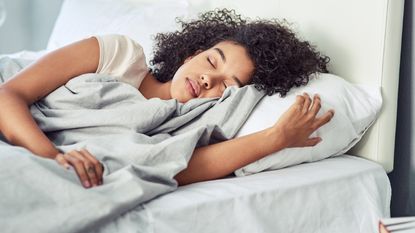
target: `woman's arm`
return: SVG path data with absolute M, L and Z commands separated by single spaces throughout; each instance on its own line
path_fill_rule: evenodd
M 18 73 L 7 82 L 0 85 L 0 127 L 0 131 L 8 141 L 12 144 L 25 147 L 35 154 L 44 157 L 54 159 L 61 165 L 67 167 L 71 164 L 75 169 L 78 176 L 83 185 L 88 188 L 102 183 L 102 168 L 100 163 L 90 154 L 85 150 L 78 151 L 74 150 L 65 154 L 60 154 L 53 144 L 41 130 L 33 118 L 29 110 L 29 106 L 34 102 L 42 98 L 67 82 L 74 77 L 86 73 L 91 73 L 96 72 L 99 60 L 99 47 L 97 39 L 91 36 L 91 38 L 79 41 L 51 52 Z
M 73 77 L 85 73 L 95 72 L 98 66 L 99 56 L 99 47 L 96 38 L 90 38 L 69 45 L 52 52 L 43 57 L 18 73 L 6 83 L 0 85 L 0 119 L 0 131 L 10 143 L 24 147 L 36 154 L 43 157 L 54 158 L 58 151 L 39 128 L 30 113 L 28 106 L 45 96 L 67 82 Z
M 17 94 L 12 91 L 9 91 L 4 89 L 0 89 L 0 108 L 3 109 L 0 113 L 0 131 L 11 144 L 25 147 L 35 154 L 42 157 L 52 158 L 59 153 L 59 152 L 39 128 L 31 115 L 26 102 Z
M 214 144 L 202 147 L 196 149 L 186 169 L 177 174 L 175 178 L 180 185 L 220 178 L 225 176 L 244 166 L 262 158 L 274 152 L 290 147 L 296 147 L 313 146 L 320 142 L 322 138 L 309 138 L 312 133 L 318 128 L 330 121 L 334 114 L 332 110 L 328 111 L 322 116 L 318 118 L 316 116 L 321 107 L 319 95 L 315 95 L 313 102 L 306 93 L 302 96 L 298 96 L 295 103 L 282 116 L 274 126 L 256 133 Z

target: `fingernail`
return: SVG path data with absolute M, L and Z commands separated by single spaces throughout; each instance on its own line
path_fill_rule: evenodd
M 84 181 L 84 183 L 83 183 L 86 188 L 89 188 L 90 186 L 90 182 L 88 181 Z

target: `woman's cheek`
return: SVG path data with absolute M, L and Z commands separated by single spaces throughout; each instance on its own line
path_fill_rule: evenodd
M 172 83 L 172 87 L 170 91 L 171 97 L 172 98 L 177 100 L 182 103 L 184 103 L 188 101 L 192 98 L 188 92 L 183 86 L 183 88 L 179 88 L 179 84 L 178 86 L 177 83 Z

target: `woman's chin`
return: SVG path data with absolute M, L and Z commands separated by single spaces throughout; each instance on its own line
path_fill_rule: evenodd
M 171 98 L 178 100 L 177 101 L 181 103 L 185 103 L 192 99 L 193 98 L 182 97 L 184 96 L 176 96 Z

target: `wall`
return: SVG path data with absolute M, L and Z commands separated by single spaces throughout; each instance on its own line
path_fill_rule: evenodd
M 415 50 L 414 45 L 415 40 L 413 32 L 414 17 L 413 19 L 414 5 L 412 0 L 405 0 L 405 6 L 401 58 L 401 63 L 399 89 L 397 126 L 395 152 L 394 170 L 389 175 L 392 186 L 392 193 L 391 216 L 415 216 L 415 125 L 413 121 L 415 114 L 415 76 L 414 72 L 415 62 L 413 58 Z
M 46 48 L 47 42 L 60 8 L 63 0 L 0 0 L 5 2 L 7 13 L 7 17 L 5 23 L 0 29 L 0 54 L 17 52 L 24 49 L 27 50 L 40 50 Z

